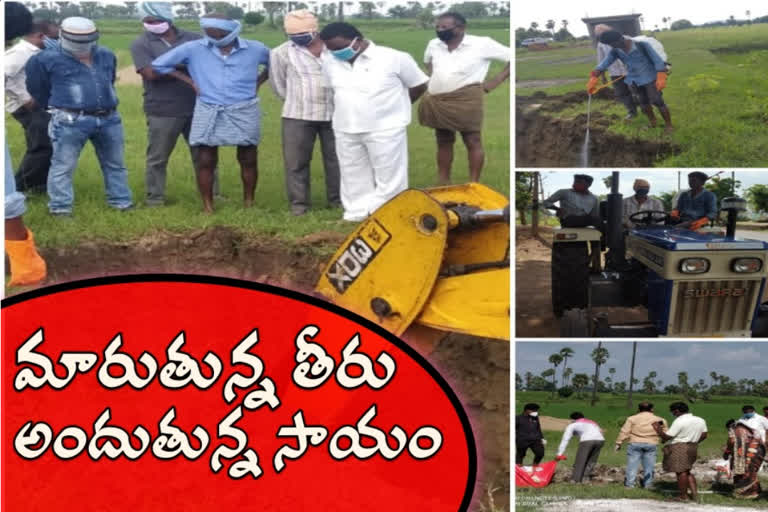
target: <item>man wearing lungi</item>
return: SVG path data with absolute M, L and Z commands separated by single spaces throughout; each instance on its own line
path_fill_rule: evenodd
M 334 112 L 332 120 L 341 175 L 340 197 L 344 211 L 343 218 L 349 221 L 361 221 L 393 197 L 408 188 L 408 154 L 406 129 L 411 120 L 411 105 L 426 91 L 428 78 L 409 54 L 378 45 L 364 38 L 357 28 L 349 24 L 337 22 L 327 25 L 319 35 L 332 55 L 323 57 L 323 69 L 333 91 Z
M 269 49 L 259 41 L 240 39 L 241 23 L 220 14 L 210 13 L 201 18 L 200 24 L 205 34 L 203 39 L 185 43 L 162 55 L 152 62 L 153 71 L 162 74 L 170 74 L 180 65 L 186 66 L 191 78 L 187 78 L 198 94 L 195 106 L 189 140 L 190 146 L 198 146 L 197 179 L 205 213 L 213 213 L 213 178 L 218 159 L 218 146 L 237 146 L 237 158 L 240 165 L 245 208 L 252 205 L 258 176 L 257 147 L 261 137 L 261 112 L 257 92 L 262 83 L 268 79 Z
M 664 431 L 661 421 L 654 424 L 654 428 L 666 445 L 664 449 L 663 469 L 668 472 L 674 472 L 677 476 L 679 495 L 674 501 L 685 501 L 689 499 L 688 489 L 691 493 L 690 500 L 697 501 L 697 485 L 696 480 L 691 470 L 697 458 L 697 449 L 699 444 L 707 438 L 707 426 L 705 420 L 690 413 L 687 404 L 679 401 L 670 405 L 670 412 L 676 418 L 668 430 Z
M 419 107 L 419 122 L 424 126 L 434 128 L 437 141 L 437 164 L 440 184 L 444 185 L 450 183 L 455 133 L 460 133 L 468 152 L 469 168 L 469 177 L 472 182 L 479 180 L 485 157 L 481 134 L 483 119 L 484 95 L 492 91 L 510 76 L 511 49 L 488 37 L 473 36 L 465 33 L 466 19 L 459 13 L 447 12 L 438 17 L 436 24 L 437 37 L 428 43 L 424 58 L 430 78 L 427 92 Z M 489 81 L 485 80 L 492 60 L 506 62 L 504 69 Z

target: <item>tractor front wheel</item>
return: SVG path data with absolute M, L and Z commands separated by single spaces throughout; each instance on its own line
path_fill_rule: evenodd
M 564 338 L 584 338 L 591 337 L 590 320 L 586 309 L 567 309 L 564 313 L 560 321 L 560 336 Z

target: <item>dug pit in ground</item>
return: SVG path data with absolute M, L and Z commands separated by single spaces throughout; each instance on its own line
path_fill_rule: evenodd
M 311 293 L 327 259 L 344 240 L 345 236 L 334 232 L 312 234 L 290 243 L 273 238 L 246 237 L 231 228 L 214 227 L 209 229 L 179 234 L 162 232 L 123 242 L 89 241 L 73 247 L 49 248 L 40 250 L 48 265 L 49 275 L 46 285 L 109 275 L 148 273 L 172 273 L 209 275 L 261 282 L 305 293 Z M 427 349 L 412 343 L 444 377 L 461 400 L 473 426 L 478 452 L 478 480 L 474 494 L 475 510 L 508 510 L 510 489 L 509 444 L 510 431 L 509 360 L 509 343 L 452 333 Z
M 548 96 L 541 91 L 529 96 L 518 96 L 516 104 L 516 166 L 521 167 L 580 167 L 582 147 L 584 143 L 587 123 L 587 94 L 579 91 L 560 96 Z M 651 167 L 660 159 L 679 152 L 679 148 L 667 140 L 630 139 L 607 131 L 609 126 L 620 121 L 619 116 L 602 114 L 593 110 L 591 114 L 589 152 L 589 167 Z M 584 114 L 568 119 L 558 117 L 558 112 L 578 104 L 583 104 Z M 603 88 L 593 99 L 613 100 L 612 91 Z

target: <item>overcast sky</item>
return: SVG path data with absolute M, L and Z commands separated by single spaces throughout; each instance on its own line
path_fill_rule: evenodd
M 656 380 L 663 379 L 664 385 L 677 384 L 677 372 L 687 371 L 692 384 L 702 377 L 709 384 L 711 371 L 727 375 L 736 381 L 742 378 L 766 380 L 765 363 L 768 358 L 768 343 L 734 341 L 728 342 L 638 342 L 635 370 L 635 377 L 641 380 L 652 370 L 658 373 Z M 516 371 L 522 377 L 529 371 L 536 375 L 549 368 L 548 357 L 568 345 L 576 354 L 568 360 L 568 367 L 573 368 L 574 373 L 586 373 L 590 375 L 594 372 L 594 364 L 589 357 L 598 342 L 578 342 L 558 341 L 554 342 L 519 342 L 515 343 L 516 357 Z M 607 375 L 608 368 L 616 368 L 615 381 L 628 381 L 632 354 L 632 342 L 604 342 L 603 346 L 609 351 L 610 356 L 600 375 Z M 559 379 L 562 365 L 557 374 Z
M 727 19 L 732 15 L 739 19 L 746 19 L 745 11 L 750 10 L 752 19 L 768 14 L 768 3 L 764 0 L 736 0 L 728 2 L 698 1 L 700 2 L 657 0 L 629 1 L 603 0 L 591 0 L 587 2 L 575 2 L 571 0 L 553 0 L 544 2 L 518 1 L 512 3 L 512 29 L 520 27 L 528 28 L 531 22 L 537 21 L 541 30 L 548 19 L 553 19 L 560 29 L 562 19 L 568 19 L 568 30 L 577 37 L 587 34 L 587 27 L 580 19 L 587 17 L 596 17 L 640 13 L 644 17 L 643 29 L 652 30 L 655 24 L 662 28 L 662 18 L 671 16 L 672 20 L 687 19 L 695 24 Z
M 632 187 L 635 178 L 643 178 L 649 181 L 651 185 L 651 195 L 658 195 L 663 192 L 672 191 L 677 191 L 678 171 L 672 170 L 651 170 L 647 171 L 625 170 L 620 172 L 620 192 L 626 197 L 634 194 Z M 594 182 L 590 191 L 599 196 L 610 192 L 602 182 L 603 178 L 611 175 L 611 171 L 598 171 L 589 169 L 582 171 L 542 171 L 543 187 L 547 197 L 559 189 L 572 187 L 574 173 L 584 173 L 594 177 Z M 768 184 L 768 170 L 760 171 L 735 171 L 737 180 L 742 182 L 741 188 L 736 192 L 743 197 L 744 191 L 754 184 Z M 687 189 L 687 175 L 691 170 L 681 170 L 680 181 L 682 189 Z M 718 176 L 722 178 L 731 178 L 731 171 L 727 170 Z M 711 176 L 718 172 L 718 170 L 706 170 L 707 174 Z

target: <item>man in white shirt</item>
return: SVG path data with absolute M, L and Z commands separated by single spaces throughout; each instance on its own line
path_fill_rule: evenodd
M 637 116 L 637 104 L 628 85 L 620 78 L 627 75 L 625 64 L 618 59 L 606 70 L 613 84 L 614 94 L 616 99 L 623 104 L 627 112 L 625 120 L 629 121 Z M 615 30 L 613 27 L 603 24 L 597 24 L 594 29 L 594 33 L 597 40 L 597 63 L 601 63 L 612 49 L 610 45 L 600 42 L 599 37 L 605 32 Z M 603 83 L 607 83 L 604 72 L 601 78 Z
M 48 134 L 49 114 L 39 105 L 34 100 L 26 88 L 26 79 L 25 66 L 31 57 L 48 48 L 55 48 L 58 44 L 58 27 L 55 22 L 38 20 L 33 22 L 30 32 L 22 37 L 19 42 L 6 51 L 4 64 L 5 80 L 6 109 L 22 126 L 25 132 L 26 152 L 19 166 L 16 176 L 16 189 L 22 192 L 45 192 L 52 153 L 52 146 Z
M 485 158 L 481 135 L 483 121 L 484 95 L 492 91 L 510 76 L 511 49 L 488 37 L 473 36 L 465 33 L 466 20 L 460 13 L 448 12 L 437 17 L 436 26 L 437 38 L 430 41 L 425 52 L 424 61 L 430 76 L 428 91 L 419 107 L 419 120 L 422 125 L 435 129 L 438 149 L 437 162 L 440 185 L 450 183 L 451 168 L 456 131 L 461 134 L 468 152 L 469 164 L 469 179 L 478 182 Z M 487 71 L 494 60 L 506 63 L 502 71 L 486 82 Z
M 682 402 L 677 402 L 670 405 L 670 412 L 676 418 L 668 430 L 664 431 L 661 421 L 653 425 L 663 442 L 667 443 L 664 449 L 663 470 L 676 473 L 679 492 L 678 501 L 685 501 L 689 499 L 688 490 L 691 494 L 690 499 L 695 502 L 697 498 L 697 483 L 691 470 L 697 458 L 698 445 L 707 438 L 707 426 L 704 420 L 691 414 L 687 405 Z
M 575 435 L 579 437 L 579 443 L 571 478 L 572 483 L 581 483 L 585 476 L 590 479 L 590 475 L 597 461 L 605 439 L 599 425 L 593 421 L 586 419 L 582 413 L 574 412 L 569 416 L 574 421 L 566 427 L 557 453 L 556 460 L 566 460 L 564 453 L 571 438 Z
M 746 405 L 742 407 L 743 416 L 740 419 L 741 422 L 753 430 L 758 437 L 765 443 L 766 439 L 766 432 L 768 429 L 768 420 L 767 418 L 756 413 L 753 405 Z
M 357 28 L 347 23 L 330 23 L 319 33 L 331 55 L 323 57 L 323 69 L 333 91 L 334 111 L 332 121 L 341 176 L 340 194 L 345 220 L 357 222 L 363 220 L 386 202 L 408 187 L 408 154 L 406 129 L 411 120 L 411 105 L 426 91 L 428 78 L 410 55 L 390 48 L 379 46 L 364 38 Z
M 649 196 L 650 184 L 647 180 L 641 179 L 636 179 L 633 185 L 633 190 L 636 192 L 634 196 L 628 197 L 623 200 L 623 224 L 626 229 L 630 229 L 638 225 L 634 222 L 629 220 L 630 216 L 641 211 L 665 211 L 663 203 L 658 199 Z M 654 216 L 652 220 L 662 222 L 664 217 L 660 216 Z

